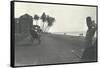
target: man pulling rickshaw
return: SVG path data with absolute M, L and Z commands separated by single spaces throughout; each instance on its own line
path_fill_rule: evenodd
M 42 31 L 40 28 L 41 27 L 37 25 L 33 25 L 32 30 L 31 28 L 30 33 L 32 37 L 33 38 L 31 38 L 34 43 L 34 40 L 37 40 L 40 45 L 41 41 L 41 38 L 40 40 L 41 35 L 40 35 Z

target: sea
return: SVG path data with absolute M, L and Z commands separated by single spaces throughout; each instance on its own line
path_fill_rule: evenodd
M 81 31 L 79 32 L 53 32 L 53 34 L 65 35 L 78 36 L 84 36 L 85 37 L 86 35 L 86 31 Z M 95 38 L 96 36 L 96 31 L 94 36 Z

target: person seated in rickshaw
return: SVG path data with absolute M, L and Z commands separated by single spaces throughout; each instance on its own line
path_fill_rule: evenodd
M 40 38 L 40 33 L 41 31 L 40 26 L 36 25 L 34 25 L 32 29 L 31 28 L 30 33 L 32 37 L 32 41 L 34 41 L 36 38 L 40 44 L 41 41 Z

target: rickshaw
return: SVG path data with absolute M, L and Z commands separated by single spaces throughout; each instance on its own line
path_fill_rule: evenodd
M 39 34 L 43 31 L 39 28 L 41 27 L 37 25 L 33 25 L 32 30 L 31 28 L 30 33 L 32 37 L 31 38 L 33 42 L 36 40 L 37 40 L 40 45 L 41 42 L 41 38 L 40 40 L 41 35 Z

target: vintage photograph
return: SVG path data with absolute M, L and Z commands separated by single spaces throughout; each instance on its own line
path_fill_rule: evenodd
M 15 39 L 14 52 L 14 60 L 15 66 L 19 66 L 36 65 L 58 64 L 66 63 L 93 62 L 97 62 L 97 21 L 97 6 L 81 5 L 61 4 L 38 3 L 32 2 L 33 3 L 25 2 L 14 2 L 14 22 L 11 22 L 15 24 L 15 31 L 14 35 Z

